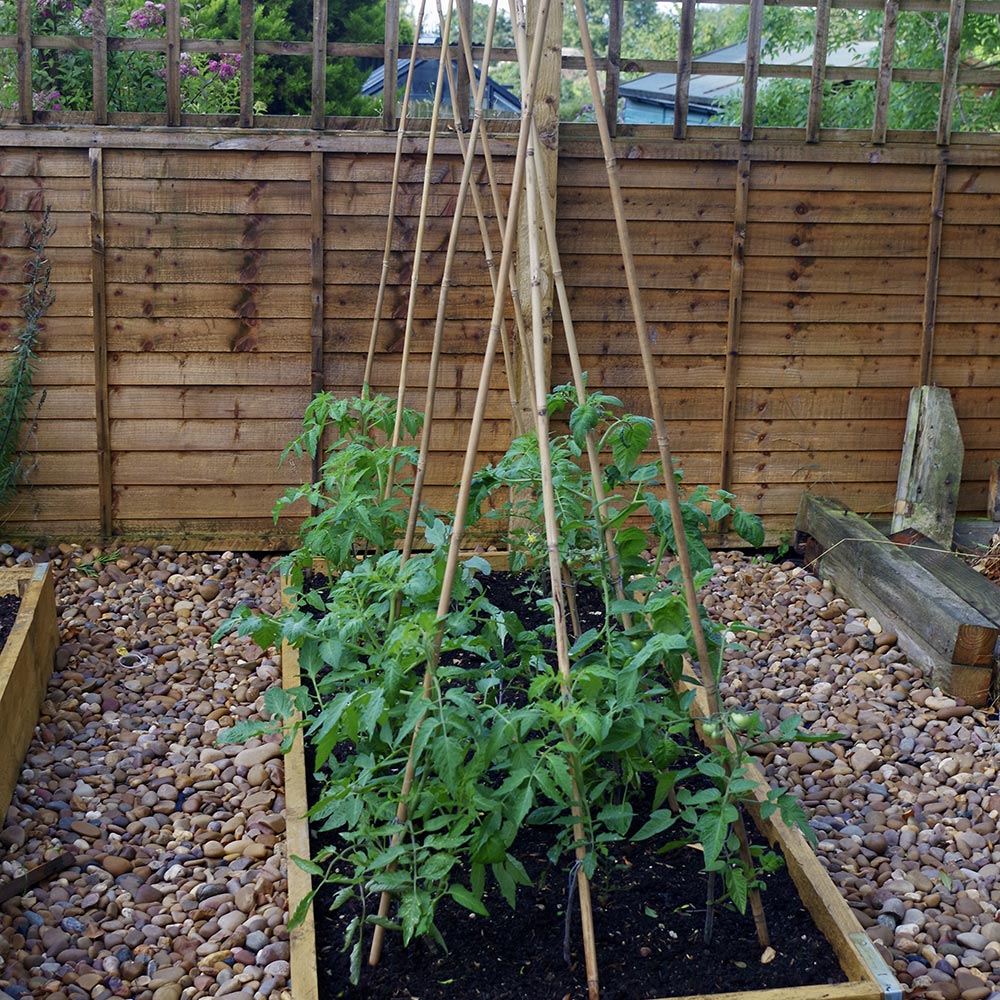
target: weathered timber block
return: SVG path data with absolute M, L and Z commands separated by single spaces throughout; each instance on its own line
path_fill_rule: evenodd
M 889 622 L 897 634 L 897 644 L 911 663 L 920 667 L 935 685 L 977 707 L 983 707 L 987 702 L 993 671 L 990 665 L 965 665 L 953 663 L 900 619 L 898 610 L 883 600 L 871 589 L 852 577 L 854 566 L 848 553 L 839 547 L 822 556 L 819 565 L 822 575 L 832 580 L 837 590 L 845 595 L 851 603 L 863 608 L 884 623 Z
M 819 569 L 852 603 L 870 611 L 896 630 L 901 648 L 940 685 L 949 690 L 953 665 L 990 668 L 999 631 L 995 624 L 867 522 L 838 502 L 806 494 L 801 503 L 797 525 L 799 532 L 814 539 L 820 547 Z
M 893 533 L 911 527 L 946 546 L 951 544 L 956 516 L 964 453 L 962 438 L 949 390 L 941 387 L 921 386 L 911 391 L 891 529 Z
M 6 813 L 16 785 L 21 763 L 30 744 L 51 675 L 58 638 L 53 582 L 49 563 L 43 563 L 33 567 L 16 567 L 0 570 L 0 594 L 20 594 L 21 601 L 17 616 L 0 655 L 0 818 Z
M 891 535 L 890 540 L 904 548 L 908 556 L 926 569 L 996 626 L 1000 629 L 1000 587 L 972 568 L 966 559 L 912 529 Z

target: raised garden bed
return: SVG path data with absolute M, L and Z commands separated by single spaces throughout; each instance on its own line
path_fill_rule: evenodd
M 49 563 L 34 566 L 0 569 L 0 596 L 15 595 L 20 598 L 18 611 L 0 654 L 0 819 L 5 815 L 13 794 L 21 764 L 29 746 L 52 671 L 58 637 L 53 582 Z
M 750 810 L 760 832 L 784 855 L 788 873 L 818 930 L 825 936 L 843 972 L 844 982 L 725 993 L 726 998 L 744 997 L 748 1000 L 870 1000 L 899 997 L 899 986 L 799 830 L 788 827 L 776 813 L 764 820 L 751 803 Z M 306 762 L 302 736 L 299 731 L 286 758 L 287 840 L 289 854 L 304 858 L 310 857 Z M 318 983 L 315 921 L 311 912 L 291 934 L 291 981 L 295 1000 L 313 1000 L 321 995 Z M 311 876 L 289 860 L 289 909 L 292 913 L 311 888 Z M 288 689 L 300 683 L 297 651 L 286 643 L 282 647 L 283 684 Z M 766 799 L 768 786 L 764 775 L 754 766 L 753 774 L 758 786 L 752 797 L 759 803 Z M 698 690 L 691 710 L 696 717 L 708 714 L 703 693 Z M 724 994 L 697 993 L 679 999 L 686 1000 Z

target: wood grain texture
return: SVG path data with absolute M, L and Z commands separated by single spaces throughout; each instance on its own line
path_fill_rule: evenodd
M 831 579 L 837 589 L 856 605 L 878 615 L 881 622 L 935 652 L 942 662 L 934 665 L 936 683 L 948 682 L 941 665 L 959 664 L 977 666 L 990 665 L 999 632 L 993 623 L 934 575 L 857 514 L 845 509 L 840 502 L 805 495 L 796 524 L 799 532 L 814 539 L 820 547 L 819 569 Z

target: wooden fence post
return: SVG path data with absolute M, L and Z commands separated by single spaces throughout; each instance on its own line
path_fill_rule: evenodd
M 941 248 L 948 163 L 944 153 L 935 167 L 932 186 L 923 308 L 919 385 L 930 385 L 932 376 Z
M 240 47 L 241 51 L 240 72 L 240 128 L 252 128 L 254 124 L 254 80 L 255 58 L 255 0 L 240 0 L 241 17 L 240 22 Z
M 310 156 L 310 252 L 311 274 L 310 286 L 311 308 L 311 336 L 310 399 L 324 390 L 325 383 L 324 285 L 325 281 L 324 257 L 325 243 L 325 201 L 324 196 L 325 174 L 325 157 L 323 152 L 312 152 Z M 312 481 L 318 482 L 323 450 L 321 444 L 313 460 Z
M 113 531 L 113 478 L 110 426 L 110 414 L 108 364 L 108 330 L 105 262 L 105 222 L 103 176 L 103 149 L 92 147 L 89 152 L 90 170 L 92 297 L 93 319 L 95 414 L 97 448 L 100 533 L 103 540 L 109 539 Z
M 741 313 L 745 268 L 745 250 L 751 170 L 751 162 L 748 148 L 744 147 L 736 167 L 736 198 L 731 259 L 722 426 L 721 463 L 719 480 L 721 489 L 730 491 L 733 476 L 732 472 L 735 435 L 737 384 L 740 352 Z

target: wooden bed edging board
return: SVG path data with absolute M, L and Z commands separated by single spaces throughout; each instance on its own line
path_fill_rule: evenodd
M 21 601 L 16 619 L 0 654 L 0 819 L 6 813 L 16 785 L 20 767 L 31 741 L 53 668 L 58 636 L 53 582 L 50 565 L 43 562 L 35 566 L 0 568 L 0 595 L 19 594 Z
M 754 819 L 768 840 L 781 848 L 791 876 L 807 909 L 835 952 L 848 981 L 844 983 L 786 989 L 708 994 L 676 998 L 672 1000 L 884 1000 L 900 1000 L 902 994 L 893 973 L 885 964 L 799 830 L 790 829 L 777 814 L 763 821 L 756 806 L 749 806 Z M 311 876 L 293 863 L 292 855 L 309 859 L 305 754 L 302 735 L 299 731 L 285 760 L 286 840 L 288 851 L 288 905 L 290 914 L 311 889 Z M 291 991 L 293 1000 L 319 1000 L 314 920 L 311 908 L 305 920 L 290 935 L 291 961 Z M 296 687 L 300 681 L 297 651 L 284 642 L 282 646 L 282 677 L 285 688 Z M 753 794 L 758 804 L 765 799 L 769 786 L 761 770 L 753 763 L 751 776 L 759 783 Z M 699 717 L 708 714 L 703 691 L 698 689 L 691 713 Z

